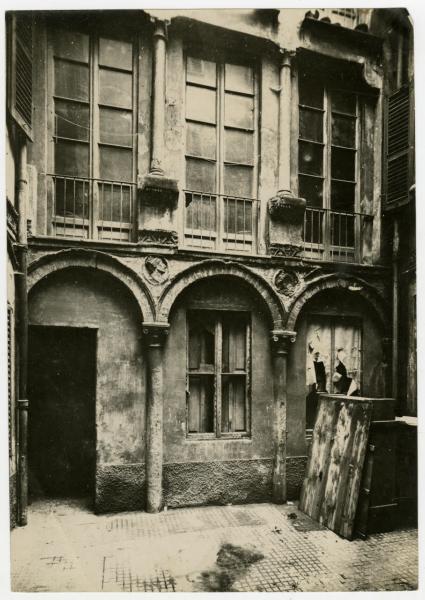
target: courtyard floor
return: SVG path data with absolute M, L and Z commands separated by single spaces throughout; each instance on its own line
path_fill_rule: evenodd
M 267 592 L 322 591 L 352 591 L 411 590 L 417 588 L 417 529 L 407 529 L 369 536 L 366 540 L 346 541 L 309 519 L 293 505 L 254 504 L 241 506 L 204 507 L 173 510 L 154 515 L 136 512 L 96 516 L 85 507 L 81 501 L 39 501 L 30 506 L 28 526 L 12 531 L 11 564 L 12 590 L 20 592 L 79 592 L 83 591 L 116 592 L 263 591 Z

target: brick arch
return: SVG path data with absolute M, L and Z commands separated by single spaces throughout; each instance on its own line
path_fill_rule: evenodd
M 277 294 L 266 280 L 246 267 L 234 262 L 230 262 L 221 260 L 206 260 L 188 268 L 177 275 L 173 279 L 163 292 L 159 300 L 157 313 L 159 322 L 168 322 L 171 309 L 178 296 L 192 284 L 201 280 L 214 277 L 232 277 L 238 280 L 243 281 L 249 285 L 257 295 L 260 295 L 264 303 L 267 307 L 275 329 L 281 329 L 286 317 L 285 310 Z
M 127 288 L 138 304 L 144 321 L 151 322 L 155 320 L 155 305 L 149 290 L 138 275 L 131 269 L 116 259 L 103 252 L 77 249 L 71 249 L 57 252 L 43 256 L 29 265 L 28 270 L 28 294 L 37 283 L 51 274 L 64 269 L 77 268 L 96 269 L 108 273 L 123 284 Z
M 285 327 L 288 329 L 294 330 L 299 315 L 302 309 L 310 299 L 322 291 L 336 289 L 344 289 L 353 294 L 357 294 L 363 298 L 371 307 L 378 318 L 381 326 L 384 331 L 389 330 L 389 309 L 385 301 L 376 289 L 363 280 L 358 278 L 341 275 L 328 275 L 312 281 L 308 286 L 293 302 L 288 312 L 287 321 Z M 358 289 L 352 292 L 349 288 L 355 285 Z

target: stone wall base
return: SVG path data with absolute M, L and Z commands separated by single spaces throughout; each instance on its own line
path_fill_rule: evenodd
M 95 512 L 98 513 L 145 510 L 146 500 L 145 465 L 141 462 L 140 464 L 108 465 L 97 465 L 96 475 Z
M 307 461 L 307 456 L 297 456 L 295 457 L 287 457 L 286 461 L 287 493 L 287 500 L 295 500 L 299 499 L 302 484 L 305 472 Z

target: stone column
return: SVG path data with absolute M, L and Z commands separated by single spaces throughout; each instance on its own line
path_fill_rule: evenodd
M 291 113 L 292 109 L 291 90 L 291 72 L 294 53 L 283 49 L 280 73 L 279 120 L 279 127 L 278 132 L 279 140 L 278 190 L 276 195 L 269 200 L 269 230 L 268 249 L 270 254 L 281 256 L 296 256 L 302 251 L 302 234 L 306 200 L 296 197 L 291 189 Z
M 169 325 L 158 323 L 143 323 L 143 330 L 144 337 L 147 344 L 148 374 L 147 399 L 146 442 L 146 478 L 147 494 L 146 511 L 152 513 L 159 512 L 162 507 L 162 475 L 163 453 L 163 349 L 165 340 L 168 333 Z
M 294 53 L 283 49 L 280 73 L 279 119 L 279 157 L 278 180 L 278 194 L 287 194 L 292 195 L 290 177 L 291 137 L 291 112 L 292 108 L 291 101 L 291 63 Z
M 287 357 L 290 344 L 294 342 L 296 338 L 296 332 L 281 330 L 273 330 L 271 334 L 273 361 L 273 380 L 274 402 L 274 455 L 273 478 L 273 501 L 278 504 L 286 502 L 286 440 L 287 426 L 286 422 L 287 402 Z
M 152 156 L 151 161 L 150 174 L 163 175 L 164 137 L 165 115 L 165 82 L 166 60 L 166 25 L 164 21 L 159 20 L 155 20 L 155 26 L 153 36 L 153 45 L 154 51 L 153 64 L 153 101 L 152 110 L 153 114 L 152 123 Z

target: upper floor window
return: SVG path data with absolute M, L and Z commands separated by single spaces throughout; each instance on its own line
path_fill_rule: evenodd
M 218 312 L 202 310 L 188 312 L 187 394 L 187 434 L 203 434 L 207 437 L 221 437 L 248 434 L 249 430 L 250 345 L 250 323 L 248 313 L 234 312 Z
M 247 251 L 252 248 L 255 225 L 256 167 L 257 123 L 257 103 L 255 70 L 250 64 L 217 62 L 187 55 L 186 64 L 186 191 L 185 239 L 190 245 Z
M 57 234 L 114 239 L 129 239 L 132 220 L 135 173 L 135 81 L 133 47 L 132 42 L 78 32 L 56 29 L 51 46 L 53 83 L 52 90 L 54 117 L 54 225 Z
M 340 252 L 344 258 L 355 251 L 356 224 L 355 215 L 358 204 L 359 132 L 359 103 L 356 94 L 327 88 L 321 83 L 304 77 L 299 83 L 299 122 L 298 173 L 299 195 L 307 200 L 304 240 L 312 252 Z

